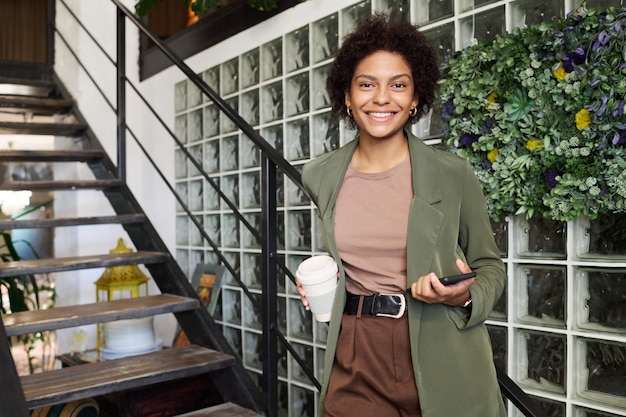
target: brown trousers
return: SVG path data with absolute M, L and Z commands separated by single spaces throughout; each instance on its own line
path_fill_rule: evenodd
M 398 319 L 365 315 L 344 315 L 324 406 L 326 417 L 421 417 L 419 401 L 412 365 L 407 314 Z

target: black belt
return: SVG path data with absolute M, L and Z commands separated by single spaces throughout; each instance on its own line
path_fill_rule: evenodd
M 407 304 L 406 299 L 404 294 L 376 294 L 368 296 L 363 296 L 357 295 L 347 292 L 347 299 L 343 313 L 350 315 L 355 315 L 358 313 L 360 298 L 363 298 L 362 314 L 395 318 L 399 318 L 403 316 L 406 311 Z

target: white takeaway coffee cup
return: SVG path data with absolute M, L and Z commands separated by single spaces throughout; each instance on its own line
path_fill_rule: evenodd
M 310 309 L 317 321 L 324 322 L 330 321 L 332 306 L 337 285 L 337 276 L 338 268 L 336 263 L 332 257 L 325 255 L 317 255 L 306 259 L 300 264 L 296 272 L 296 277 L 305 290 Z

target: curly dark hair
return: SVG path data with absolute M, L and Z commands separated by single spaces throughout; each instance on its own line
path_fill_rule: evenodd
M 375 13 L 360 21 L 355 30 L 346 36 L 335 58 L 326 81 L 326 87 L 329 92 L 333 116 L 346 119 L 351 127 L 355 127 L 354 120 L 349 117 L 345 104 L 345 92 L 350 90 L 352 78 L 358 64 L 365 58 L 375 52 L 382 50 L 400 54 L 407 62 L 411 69 L 414 82 L 414 91 L 419 100 L 416 114 L 408 119 L 410 123 L 414 123 L 429 111 L 434 101 L 439 81 L 441 77 L 438 62 L 438 55 L 418 28 L 405 20 L 397 19 L 391 19 L 384 13 Z

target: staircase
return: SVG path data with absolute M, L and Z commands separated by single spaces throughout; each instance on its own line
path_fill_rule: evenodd
M 3 181 L 0 190 L 40 190 L 59 191 L 95 190 L 104 193 L 116 215 L 107 216 L 0 221 L 0 230 L 76 227 L 87 225 L 122 225 L 136 251 L 130 253 L 110 254 L 106 246 L 100 256 L 23 260 L 0 263 L 0 276 L 4 277 L 139 264 L 143 264 L 162 293 L 128 300 L 120 300 L 9 314 L 0 317 L 0 405 L 0 417 L 25 417 L 33 409 L 88 398 L 94 398 L 199 376 L 207 378 L 215 388 L 210 408 L 161 411 L 158 416 L 182 415 L 187 416 L 260 416 L 260 392 L 222 335 L 219 327 L 201 305 L 191 285 L 124 182 L 117 178 L 117 169 L 92 133 L 59 81 L 24 80 L 0 78 L 0 135 L 53 135 L 55 141 L 63 142 L 62 150 L 23 151 L 17 150 L 0 150 L 0 163 L 17 162 L 57 162 L 87 164 L 94 178 L 74 180 Z M 172 313 L 190 341 L 190 345 L 178 348 L 168 348 L 151 353 L 77 365 L 26 376 L 18 376 L 7 337 L 125 319 Z

